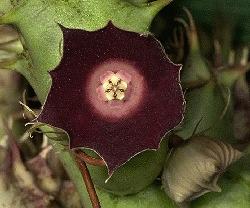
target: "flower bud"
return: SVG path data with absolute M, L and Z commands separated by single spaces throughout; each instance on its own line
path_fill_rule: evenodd
M 242 154 L 238 150 L 234 149 L 231 145 L 214 140 L 207 137 L 194 137 L 189 139 L 186 143 L 174 150 L 173 151 L 168 159 L 163 172 L 162 179 L 163 187 L 165 191 L 175 202 L 180 203 L 185 203 L 190 201 L 208 192 L 214 191 L 215 192 L 220 192 L 221 190 L 217 183 L 219 177 L 226 169 L 229 165 L 240 158 Z

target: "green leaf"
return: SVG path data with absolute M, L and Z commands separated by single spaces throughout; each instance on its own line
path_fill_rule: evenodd
M 210 73 L 208 67 L 200 54 L 201 54 L 199 49 L 195 50 L 192 50 L 189 55 L 188 55 L 182 70 L 181 78 L 181 82 L 183 87 L 186 88 L 198 86 L 202 86 L 203 85 L 210 80 Z
M 159 150 L 147 150 L 138 154 L 129 160 L 126 164 L 122 166 L 116 171 L 114 173 L 111 177 L 106 183 L 106 181 L 109 177 L 108 172 L 106 167 L 101 167 L 90 165 L 88 167 L 90 173 L 93 181 L 95 185 L 117 195 L 124 195 L 133 194 L 138 192 L 144 189 L 155 180 L 160 173 L 163 168 L 167 155 L 168 150 L 167 143 L 168 143 L 166 138 L 162 140 Z M 95 157 L 97 156 L 93 151 L 85 150 L 88 155 Z
M 1 0 L 0 9 L 0 17 L 3 13 L 4 14 L 9 11 L 12 7 L 11 1 L 9 0 Z
M 230 104 L 228 108 L 227 107 L 228 104 L 223 97 L 222 91 L 218 85 L 212 81 L 202 87 L 196 88 L 192 90 L 186 94 L 186 110 L 183 123 L 179 130 L 177 130 L 177 135 L 185 139 L 190 138 L 193 133 L 198 134 L 202 133 L 207 136 L 222 139 L 231 140 L 233 136 L 232 128 L 231 127 L 231 113 Z M 225 110 L 227 110 L 224 116 Z
M 132 195 L 121 197 L 116 196 L 103 191 L 98 189 L 98 195 L 100 199 L 102 207 L 104 208 L 108 207 L 109 208 L 178 208 L 174 204 L 166 195 L 161 189 L 160 185 L 153 184 L 149 186 L 149 187 L 135 195 Z M 91 206 L 87 207 L 85 208 L 91 208 Z
M 61 0 L 48 0 L 45 1 L 50 9 L 49 9 L 55 18 L 56 21 L 63 25 L 67 27 L 75 28 L 79 28 L 92 31 L 103 27 L 111 20 L 116 25 L 123 29 L 138 32 L 144 32 L 148 31 L 150 25 L 152 20 L 159 10 L 171 2 L 171 0 L 159 0 L 152 3 L 142 3 L 138 5 L 135 5 L 127 1 L 117 0 L 105 0 L 101 1 L 97 0 L 86 1 L 78 0 L 69 0 L 65 1 Z

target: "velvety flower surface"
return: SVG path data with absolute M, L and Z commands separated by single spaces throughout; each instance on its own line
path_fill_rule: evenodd
M 59 65 L 51 74 L 53 81 L 52 87 L 38 120 L 63 129 L 67 131 L 70 137 L 70 148 L 83 147 L 95 150 L 106 162 L 110 174 L 137 153 L 147 149 L 157 149 L 163 136 L 181 122 L 183 117 L 184 103 L 183 95 L 179 81 L 180 65 L 173 64 L 166 55 L 160 43 L 151 35 L 146 35 L 120 30 L 110 23 L 104 28 L 94 32 L 88 32 L 83 30 L 62 28 L 64 35 L 64 48 L 63 57 Z

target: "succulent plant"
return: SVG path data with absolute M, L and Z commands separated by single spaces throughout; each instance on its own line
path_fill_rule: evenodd
M 249 77 L 249 0 L 243 0 L 235 4 L 234 0 L 188 1 L 176 0 L 167 7 L 171 0 L 23 0 L 1 0 L 0 7 L 0 206 L 15 207 L 42 207 L 149 208 L 225 208 L 242 208 L 249 207 L 250 200 L 249 161 L 249 115 L 250 110 Z

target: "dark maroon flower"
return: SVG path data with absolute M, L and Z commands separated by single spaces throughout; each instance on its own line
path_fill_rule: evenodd
M 42 112 L 37 120 L 63 129 L 67 131 L 70 137 L 70 148 L 83 147 L 94 149 L 105 161 L 110 174 L 137 153 L 147 149 L 157 149 L 163 136 L 181 122 L 183 117 L 184 101 L 179 79 L 181 65 L 174 65 L 167 57 L 161 44 L 151 35 L 140 34 L 121 30 L 109 23 L 107 27 L 97 31 L 91 32 L 75 29 L 63 29 L 64 37 L 64 53 L 60 64 L 51 74 L 53 81 L 52 87 Z

